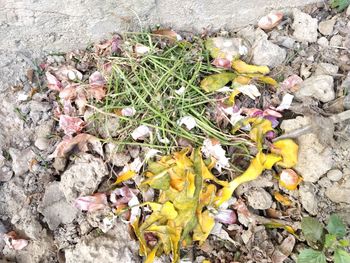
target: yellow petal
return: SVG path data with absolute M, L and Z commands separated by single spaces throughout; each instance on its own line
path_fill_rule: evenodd
M 119 175 L 117 179 L 114 183 L 114 185 L 120 184 L 121 183 L 130 179 L 136 175 L 136 172 L 132 170 L 131 170 L 124 172 Z
M 282 157 L 278 155 L 272 154 L 268 154 L 264 157 L 266 157 L 264 164 L 264 168 L 267 169 L 272 169 L 272 166 L 281 160 L 282 160 Z
M 277 86 L 278 84 L 278 82 L 272 78 L 268 76 L 265 76 L 261 74 L 246 74 L 245 77 L 250 77 L 248 78 L 254 79 L 260 82 L 271 85 L 272 86 Z
M 187 193 L 188 197 L 193 197 L 195 190 L 195 175 L 193 173 L 189 172 L 187 174 Z
M 213 216 L 211 215 L 210 214 L 208 210 L 207 210 L 204 212 L 199 214 L 198 217 L 198 223 L 196 227 L 194 228 L 193 233 L 193 240 L 195 241 L 199 241 L 199 244 L 202 245 L 209 235 L 215 224 L 215 221 Z
M 211 75 L 205 78 L 201 81 L 200 86 L 204 91 L 209 92 L 215 91 L 223 87 L 229 82 L 233 80 L 236 76 L 236 74 L 235 73 L 227 72 L 223 72 L 225 73 L 220 73 Z
M 302 181 L 302 179 L 294 170 L 290 169 L 285 169 L 281 172 L 279 180 L 280 187 L 281 186 L 289 190 L 295 190 L 297 187 Z
M 168 170 L 165 170 L 155 175 L 143 181 L 142 181 L 141 185 L 143 185 L 147 184 L 153 188 L 156 189 L 167 190 L 170 186 L 170 180 L 171 180 L 169 175 Z
M 212 184 L 208 184 L 202 191 L 200 197 L 200 205 L 203 207 L 209 205 L 213 202 L 216 192 L 216 186 Z
M 250 133 L 250 137 L 253 141 L 257 143 L 258 148 L 261 148 L 263 137 L 263 135 L 267 133 L 269 131 L 273 131 L 272 125 L 271 121 L 263 118 L 249 118 L 253 123 L 252 122 L 252 127 Z
M 291 206 L 292 204 L 291 200 L 286 196 L 281 194 L 282 193 L 276 192 L 274 194 L 274 198 L 280 203 L 284 206 Z
M 162 207 L 160 213 L 169 220 L 175 219 L 178 215 L 177 211 L 175 210 L 174 206 L 171 202 L 167 201 Z
M 235 97 L 241 93 L 238 89 L 235 89 L 231 94 L 228 100 L 230 106 L 231 104 L 231 106 L 235 105 Z
M 260 66 L 250 65 L 241 60 L 236 60 L 232 62 L 232 68 L 238 72 L 239 73 L 255 73 L 268 74 L 270 71 L 268 67 L 266 66 Z
M 235 83 L 238 83 L 242 85 L 246 85 L 250 83 L 251 82 L 251 78 L 246 76 L 237 76 L 234 80 Z
M 147 256 L 146 261 L 145 259 L 144 263 L 150 263 L 154 262 L 155 257 L 159 247 L 159 244 L 157 244 L 151 251 Z
M 282 156 L 282 161 L 281 161 L 276 164 L 284 168 L 290 168 L 297 164 L 298 156 L 298 146 L 293 140 L 289 139 L 284 139 L 273 143 L 273 145 L 270 152 L 278 154 Z

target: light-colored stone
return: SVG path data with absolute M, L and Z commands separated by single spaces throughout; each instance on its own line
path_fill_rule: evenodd
M 28 148 L 24 150 L 20 150 L 13 148 L 9 148 L 9 153 L 12 159 L 12 168 L 16 176 L 20 176 L 26 173 L 29 169 L 30 161 L 34 159 L 36 156 L 34 152 L 29 148 Z
M 334 65 L 329 63 L 321 63 L 317 65 L 314 75 L 316 76 L 321 75 L 333 75 L 338 73 L 339 67 L 338 65 Z
M 298 137 L 297 142 L 299 146 L 298 157 L 298 163 L 294 168 L 303 178 L 304 182 L 317 182 L 319 178 L 329 171 L 333 167 L 332 150 L 330 147 L 323 146 L 319 141 L 316 135 L 312 133 L 310 133 Z M 308 125 L 311 123 L 309 117 L 300 117 L 300 116 L 295 119 L 286 120 L 282 122 L 281 127 L 286 133 L 291 131 Z
M 34 143 L 34 144 L 38 149 L 44 151 L 42 150 L 46 150 L 49 146 L 49 140 L 45 138 L 41 137 L 37 139 Z
M 332 183 L 330 179 L 329 178 L 325 176 L 326 177 L 322 177 L 320 180 L 319 178 L 318 184 L 324 188 L 328 188 L 332 186 Z
M 74 164 L 70 167 L 62 174 L 60 184 L 60 188 L 69 203 L 72 203 L 77 197 L 86 195 L 90 195 L 96 191 L 104 176 L 108 174 L 106 167 L 103 161 L 99 158 L 97 158 L 92 155 L 83 153 L 79 155 L 75 160 Z
M 107 158 L 114 166 L 121 167 L 125 166 L 131 159 L 131 157 L 128 153 L 122 152 L 117 152 L 117 147 L 115 144 L 111 143 L 107 143 L 105 146 L 105 153 Z
M 114 228 L 102 235 L 95 232 L 95 231 L 86 236 L 81 238 L 76 246 L 65 250 L 65 255 L 66 263 L 97 263 L 96 259 L 98 258 L 98 262 L 109 263 L 122 262 L 120 263 L 135 262 L 139 262 L 138 249 L 138 244 L 130 238 L 127 229 L 127 225 L 121 222 L 117 222 Z
M 312 215 L 317 215 L 318 205 L 317 207 L 317 202 L 315 194 L 315 187 L 310 183 L 305 182 L 301 184 L 299 188 L 300 199 L 302 206 L 306 211 Z
M 40 213 L 44 215 L 44 220 L 48 223 L 50 230 L 54 230 L 61 224 L 67 224 L 72 222 L 76 218 L 78 210 L 66 201 L 65 197 L 63 193 L 59 187 L 59 182 L 54 182 L 46 187 L 44 196 L 40 205 L 38 209 Z
M 318 28 L 320 33 L 327 36 L 332 34 L 334 26 L 336 22 L 336 19 L 331 19 L 329 20 L 321 21 L 319 24 Z
M 277 37 L 279 38 L 277 39 L 280 45 L 289 49 L 293 49 L 294 48 L 295 40 L 293 38 L 285 36 L 279 36 L 281 37 Z
M 333 36 L 330 40 L 330 43 L 329 43 L 331 47 L 340 47 L 342 46 L 343 38 L 341 35 L 337 35 Z
M 277 45 L 267 40 L 263 39 L 257 42 L 254 46 L 253 51 L 253 63 L 257 65 L 264 65 L 273 68 L 283 63 L 286 57 L 286 51 L 282 48 L 281 48 Z
M 349 177 L 345 179 L 344 182 L 338 182 L 334 183 L 332 187 L 328 188 L 325 193 L 328 198 L 332 201 L 336 203 L 345 203 L 350 204 L 350 179 Z
M 253 188 L 255 188 L 260 189 L 258 188 L 272 187 L 273 185 L 273 179 L 271 174 L 265 171 L 263 175 L 258 177 L 257 179 L 244 183 L 238 186 L 235 192 L 238 196 L 240 196 L 247 192 L 248 192 Z
M 270 194 L 268 192 L 261 188 L 257 189 L 253 189 L 246 193 L 248 201 L 249 206 L 250 206 L 255 209 L 260 209 L 262 210 L 270 208 L 272 205 L 272 198 Z
M 318 39 L 317 42 L 321 47 L 327 47 L 329 46 L 329 42 L 327 38 L 323 37 L 322 37 Z
M 310 15 L 303 12 L 297 9 L 293 9 L 293 14 L 294 20 L 292 26 L 294 30 L 293 35 L 296 39 L 297 40 L 301 42 L 316 42 L 318 33 L 317 30 L 318 26 L 318 22 L 317 19 L 311 17 Z
M 317 75 L 319 76 L 314 76 L 307 79 L 301 84 L 300 90 L 295 93 L 296 98 L 301 100 L 306 97 L 313 97 L 321 101 L 322 102 L 327 102 L 331 101 L 335 99 L 334 82 L 333 77 L 328 75 Z
M 333 169 L 327 172 L 327 176 L 330 180 L 335 182 L 340 180 L 343 176 L 343 174 L 340 170 L 336 169 Z

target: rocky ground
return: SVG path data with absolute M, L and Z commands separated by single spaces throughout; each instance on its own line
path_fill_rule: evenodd
M 73 207 L 72 202 L 76 197 L 106 188 L 105 182 L 110 176 L 108 163 L 93 155 L 86 153 L 67 162 L 57 160 L 53 163 L 48 157 L 54 150 L 59 139 L 55 128 L 57 124 L 53 117 L 53 106 L 50 94 L 44 85 L 40 86 L 33 71 L 28 69 L 27 78 L 22 80 L 22 84 L 10 88 L 5 92 L 0 94 L 2 105 L 0 109 L 0 230 L 2 234 L 14 230 L 21 237 L 29 240 L 29 245 L 22 250 L 12 250 L 0 239 L 0 262 L 65 262 L 69 263 L 88 262 L 140 262 L 137 243 L 130 238 L 125 224 L 117 224 L 106 233 L 98 229 L 105 226 L 101 219 L 101 213 L 84 214 Z M 299 136 L 297 140 L 299 147 L 299 162 L 295 169 L 304 179 L 298 190 L 289 193 L 300 203 L 301 215 L 312 215 L 323 221 L 333 212 L 339 213 L 350 226 L 350 121 L 345 121 L 335 125 L 324 118 L 350 108 L 350 92 L 350 76 L 348 72 L 350 68 L 350 9 L 342 13 L 336 13 L 323 4 L 309 6 L 302 10 L 290 10 L 281 24 L 274 30 L 266 32 L 254 26 L 243 28 L 235 33 L 253 46 L 250 56 L 253 64 L 266 65 L 273 69 L 272 76 L 281 81 L 291 75 L 296 74 L 302 77 L 304 81 L 299 91 L 295 92 L 296 100 L 291 110 L 296 113 L 282 123 L 281 128 L 287 132 L 307 124 L 312 124 L 314 128 L 313 132 Z M 260 179 L 239 188 L 236 193 L 246 199 L 249 206 L 257 210 L 272 208 L 276 206 L 268 190 L 274 185 L 268 180 Z M 134 148 L 122 153 L 109 162 L 121 167 L 137 155 Z M 46 62 L 52 65 L 62 63 L 66 57 L 59 55 L 46 57 Z M 220 249 L 213 247 L 214 252 L 220 255 Z M 34 87 L 38 92 L 30 97 Z

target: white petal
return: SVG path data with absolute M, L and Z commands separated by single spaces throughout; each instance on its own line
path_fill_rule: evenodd
M 175 93 L 179 95 L 180 95 L 184 94 L 185 90 L 185 86 L 184 88 L 183 86 L 177 90 L 175 90 Z
M 121 110 L 122 117 L 123 116 L 128 117 L 134 116 L 136 112 L 135 108 L 133 107 L 127 107 Z
M 229 165 L 229 159 L 225 156 L 226 152 L 225 151 L 220 144 L 215 144 L 214 146 L 211 139 L 205 139 L 203 143 L 202 151 L 203 153 L 206 157 L 210 157 L 211 156 L 217 160 L 216 167 L 220 172 L 221 168 L 226 167 Z
M 143 55 L 149 52 L 150 50 L 150 48 L 144 45 L 140 44 L 136 44 L 135 47 L 135 49 L 134 49 L 137 54 L 139 55 Z
M 131 135 L 134 140 L 136 140 L 143 137 L 147 137 L 149 136 L 151 132 L 149 128 L 145 125 L 140 125 L 142 126 L 137 127 L 132 133 Z
M 236 88 L 242 93 L 250 97 L 251 99 L 255 99 L 255 98 L 260 96 L 261 94 L 258 89 L 255 85 L 243 85 Z
M 231 92 L 234 90 L 232 89 L 228 86 L 225 86 L 217 90 L 217 92 Z
M 281 104 L 276 108 L 276 110 L 281 111 L 286 110 L 284 109 L 289 109 L 293 100 L 294 96 L 288 93 L 283 96 Z
M 188 130 L 189 130 L 193 129 L 196 125 L 196 121 L 194 117 L 190 116 L 186 116 L 182 117 L 180 120 L 179 119 L 177 123 L 181 126 L 183 124 L 185 125 Z

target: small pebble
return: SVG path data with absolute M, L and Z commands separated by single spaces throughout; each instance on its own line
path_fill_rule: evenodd
M 328 38 L 322 37 L 318 39 L 317 43 L 322 47 L 327 47 L 329 45 L 329 41 L 326 39 Z
M 340 180 L 341 179 L 343 175 L 341 171 L 337 169 L 333 169 L 327 172 L 327 176 L 330 180 L 335 182 Z
M 338 47 L 342 46 L 343 37 L 340 35 L 337 35 L 333 36 L 330 40 L 330 46 L 334 46 Z
M 49 144 L 49 140 L 45 138 L 41 137 L 37 139 L 34 144 L 39 150 L 46 150 L 48 148 Z

